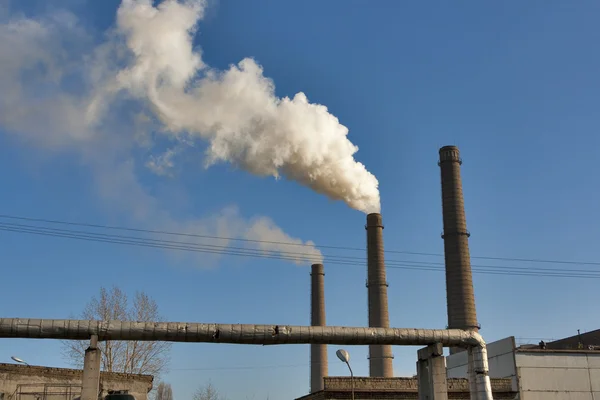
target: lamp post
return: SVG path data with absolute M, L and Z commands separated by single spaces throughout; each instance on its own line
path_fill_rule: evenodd
M 343 362 L 347 365 L 350 372 L 351 378 L 351 399 L 354 400 L 355 397 L 354 392 L 354 381 L 353 372 L 349 363 L 350 357 L 349 353 L 345 350 L 344 349 L 340 349 L 336 351 L 336 356 Z
M 11 359 L 16 362 L 22 364 L 27 365 L 25 366 L 29 366 L 29 364 L 23 360 L 15 356 L 11 356 Z

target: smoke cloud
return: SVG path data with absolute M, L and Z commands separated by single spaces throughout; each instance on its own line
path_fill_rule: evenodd
M 208 142 L 206 166 L 221 162 L 227 162 L 258 176 L 284 177 L 298 182 L 334 200 L 341 200 L 353 208 L 367 213 L 381 211 L 377 179 L 353 156 L 359 149 L 347 139 L 348 129 L 322 105 L 310 103 L 303 92 L 292 97 L 277 98 L 273 81 L 264 76 L 261 66 L 253 59 L 246 58 L 224 71 L 217 71 L 204 64 L 199 50 L 194 50 L 192 41 L 199 21 L 203 18 L 206 2 L 199 0 L 180 1 L 166 0 L 154 7 L 151 0 L 124 0 L 117 11 L 117 32 L 125 38 L 132 57 L 128 66 L 120 70 L 110 86 L 113 91 L 126 90 L 132 95 L 150 103 L 156 115 L 170 133 L 187 132 Z
M 215 236 L 256 241 L 261 243 L 234 244 L 231 240 L 185 239 L 196 244 L 253 248 L 257 253 L 272 254 L 299 264 L 309 264 L 323 258 L 311 241 L 306 242 L 288 235 L 268 217 L 260 216 L 245 218 L 235 206 L 226 207 L 216 214 L 206 217 L 174 218 L 170 212 L 171 207 L 150 194 L 140 182 L 136 168 L 137 159 L 135 155 L 141 149 L 153 150 L 157 147 L 153 132 L 162 131 L 152 114 L 143 109 L 122 115 L 120 106 L 126 101 L 121 94 L 123 84 L 128 82 L 132 85 L 125 93 L 133 93 L 148 73 L 136 68 L 121 69 L 130 52 L 112 32 L 106 42 L 97 46 L 75 16 L 67 12 L 56 12 L 40 18 L 29 18 L 4 12 L 0 16 L 0 89 L 0 132 L 13 135 L 39 155 L 76 154 L 84 168 L 89 169 L 98 197 L 111 213 L 117 212 L 125 214 L 148 228 L 189 234 Z M 146 163 L 149 169 L 158 174 L 169 175 L 178 154 L 188 143 L 188 139 L 172 133 L 177 145 L 165 151 L 159 148 L 159 155 L 149 157 Z M 191 17 L 188 13 L 202 3 L 165 3 L 155 10 L 149 2 L 125 2 L 120 10 L 133 7 L 138 13 L 159 14 L 170 7 L 181 12 L 166 19 L 164 25 Z M 217 256 L 203 254 L 194 259 L 196 265 L 215 264 Z M 156 66 L 157 60 L 149 59 L 148 71 Z M 184 68 L 182 63 L 172 58 L 174 68 Z M 180 88 L 182 83 L 174 81 L 168 84 Z M 281 243 L 294 243 L 302 246 L 289 246 Z M 175 76 L 181 76 L 179 69 Z
M 17 136 L 24 142 L 38 149 L 76 153 L 91 171 L 100 199 L 141 221 L 152 220 L 170 230 L 219 234 L 226 230 L 232 237 L 263 241 L 257 251 L 296 254 L 289 257 L 299 263 L 321 262 L 321 254 L 311 243 L 291 237 L 266 217 L 245 218 L 227 208 L 214 217 L 188 220 L 174 219 L 160 202 L 148 193 L 135 174 L 138 149 L 157 150 L 157 141 L 166 139 L 175 144 L 152 154 L 142 164 L 155 174 L 169 178 L 178 160 L 178 155 L 198 141 L 207 144 L 204 162 L 207 168 L 218 163 L 229 163 L 257 176 L 291 179 L 334 200 L 344 201 L 348 206 L 367 213 L 380 211 L 378 181 L 354 156 L 358 149 L 348 138 L 348 129 L 322 105 L 311 103 L 303 92 L 283 99 L 276 96 L 274 82 L 263 75 L 263 68 L 253 58 L 246 58 L 224 71 L 213 69 L 203 61 L 201 49 L 192 42 L 207 7 L 204 0 L 165 0 L 155 5 L 152 0 L 123 0 L 117 10 L 115 27 L 105 35 L 106 40 L 99 45 L 73 14 L 56 12 L 43 18 L 12 17 L 7 6 L 0 11 L 0 57 L 3 61 L 0 75 L 0 129 Z M 282 242 L 306 244 L 302 247 L 283 246 Z M 139 103 L 139 107 L 125 107 L 132 99 Z

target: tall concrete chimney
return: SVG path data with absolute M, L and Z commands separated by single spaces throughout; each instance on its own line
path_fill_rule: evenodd
M 388 303 L 386 273 L 385 269 L 383 235 L 383 227 L 381 214 L 376 213 L 367 214 L 367 249 L 368 271 L 367 277 L 368 299 L 369 327 L 380 327 L 389 328 L 389 322 Z M 369 353 L 370 377 L 393 377 L 392 354 L 391 346 L 387 345 L 369 345 Z
M 326 326 L 326 320 L 324 294 L 324 266 L 321 264 L 313 264 L 311 268 L 311 326 Z M 310 379 L 311 393 L 324 390 L 324 377 L 328 375 L 327 345 L 311 344 L 310 371 Z
M 462 162 L 458 148 L 454 146 L 444 146 L 439 151 L 439 163 L 441 175 L 443 225 L 443 235 L 445 255 L 448 326 L 448 328 L 479 330 L 476 313 L 468 239 L 470 235 L 467 230 L 460 170 Z M 461 349 L 451 348 L 450 354 L 457 353 Z

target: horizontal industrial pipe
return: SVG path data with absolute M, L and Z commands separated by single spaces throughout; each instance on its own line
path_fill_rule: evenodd
M 482 337 L 471 331 L 423 329 L 353 327 L 266 325 L 221 324 L 198 323 L 158 322 L 95 321 L 89 320 L 66 320 L 2 318 L 0 322 L 0 338 L 62 339 L 71 340 L 88 340 L 93 335 L 97 335 L 100 341 L 113 340 L 231 343 L 244 344 L 334 344 L 357 345 L 383 344 L 396 345 L 427 345 L 440 342 L 445 346 L 457 346 L 466 348 L 483 344 Z
M 358 327 L 261 325 L 153 322 L 100 321 L 0 318 L 0 338 L 60 339 L 73 340 L 88 340 L 93 335 L 97 335 L 100 341 L 119 340 L 222 343 L 264 345 L 293 344 L 385 345 L 427 345 L 439 343 L 446 347 L 460 347 L 471 349 L 471 377 L 475 384 L 471 399 L 482 400 L 491 400 L 491 386 L 488 374 L 488 365 L 486 345 L 480 334 L 474 331 L 451 329 L 442 330 L 437 329 L 385 328 Z

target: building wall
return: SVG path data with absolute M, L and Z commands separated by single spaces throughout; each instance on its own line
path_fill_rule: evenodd
M 369 377 L 355 377 L 353 381 L 350 377 L 325 377 L 324 380 L 325 391 L 338 390 L 351 390 L 353 382 L 355 391 L 370 391 L 374 390 L 383 391 L 412 392 L 418 392 L 418 381 L 416 378 L 400 377 L 389 378 Z M 449 392 L 469 392 L 469 382 L 465 379 L 449 379 L 447 383 Z M 492 388 L 499 391 L 511 391 L 510 380 L 496 379 L 492 381 Z
M 352 379 L 349 377 L 325 377 L 324 382 L 325 391 L 336 390 L 351 390 L 353 382 L 356 391 L 375 390 L 373 389 L 382 390 L 411 391 L 418 391 L 417 379 L 413 378 L 405 378 L 399 377 L 393 378 L 371 377 L 356 377 Z
M 14 364 L 0 364 L 0 396 L 7 400 L 36 400 L 46 389 L 47 395 L 40 400 L 62 400 L 71 400 L 75 397 L 80 395 L 82 374 L 81 370 L 18 365 Z M 147 400 L 148 392 L 152 389 L 153 377 L 149 375 L 134 375 L 115 373 L 103 373 L 100 379 L 101 395 L 105 396 L 109 390 L 126 390 L 138 400 Z
M 384 400 L 418 400 L 418 380 L 413 378 L 354 377 L 355 399 Z M 296 400 L 350 400 L 353 383 L 351 377 L 324 377 L 324 390 L 306 395 Z M 448 379 L 448 386 L 449 399 L 458 400 L 469 400 L 470 396 L 469 389 L 469 382 L 465 379 Z M 514 400 L 517 392 L 512 391 L 511 379 L 492 379 L 492 389 L 495 400 L 509 399 Z
M 489 343 L 487 347 L 489 370 L 489 374 L 490 378 L 507 378 L 511 379 L 513 391 L 518 391 L 518 377 L 516 368 L 515 353 L 516 345 L 514 337 L 509 337 L 498 341 Z M 468 359 L 468 355 L 466 351 L 462 351 L 451 355 L 446 358 L 447 374 L 448 378 L 467 378 Z
M 580 352 L 525 351 L 518 351 L 516 355 L 517 370 L 519 377 L 522 400 L 600 400 L 600 353 Z
M 489 374 L 491 378 L 510 378 L 514 390 L 520 392 L 520 400 L 600 400 L 600 351 L 556 350 L 528 349 L 516 348 L 513 336 L 496 342 L 488 343 Z M 467 378 L 467 352 L 460 352 L 447 357 L 447 373 L 449 378 Z

